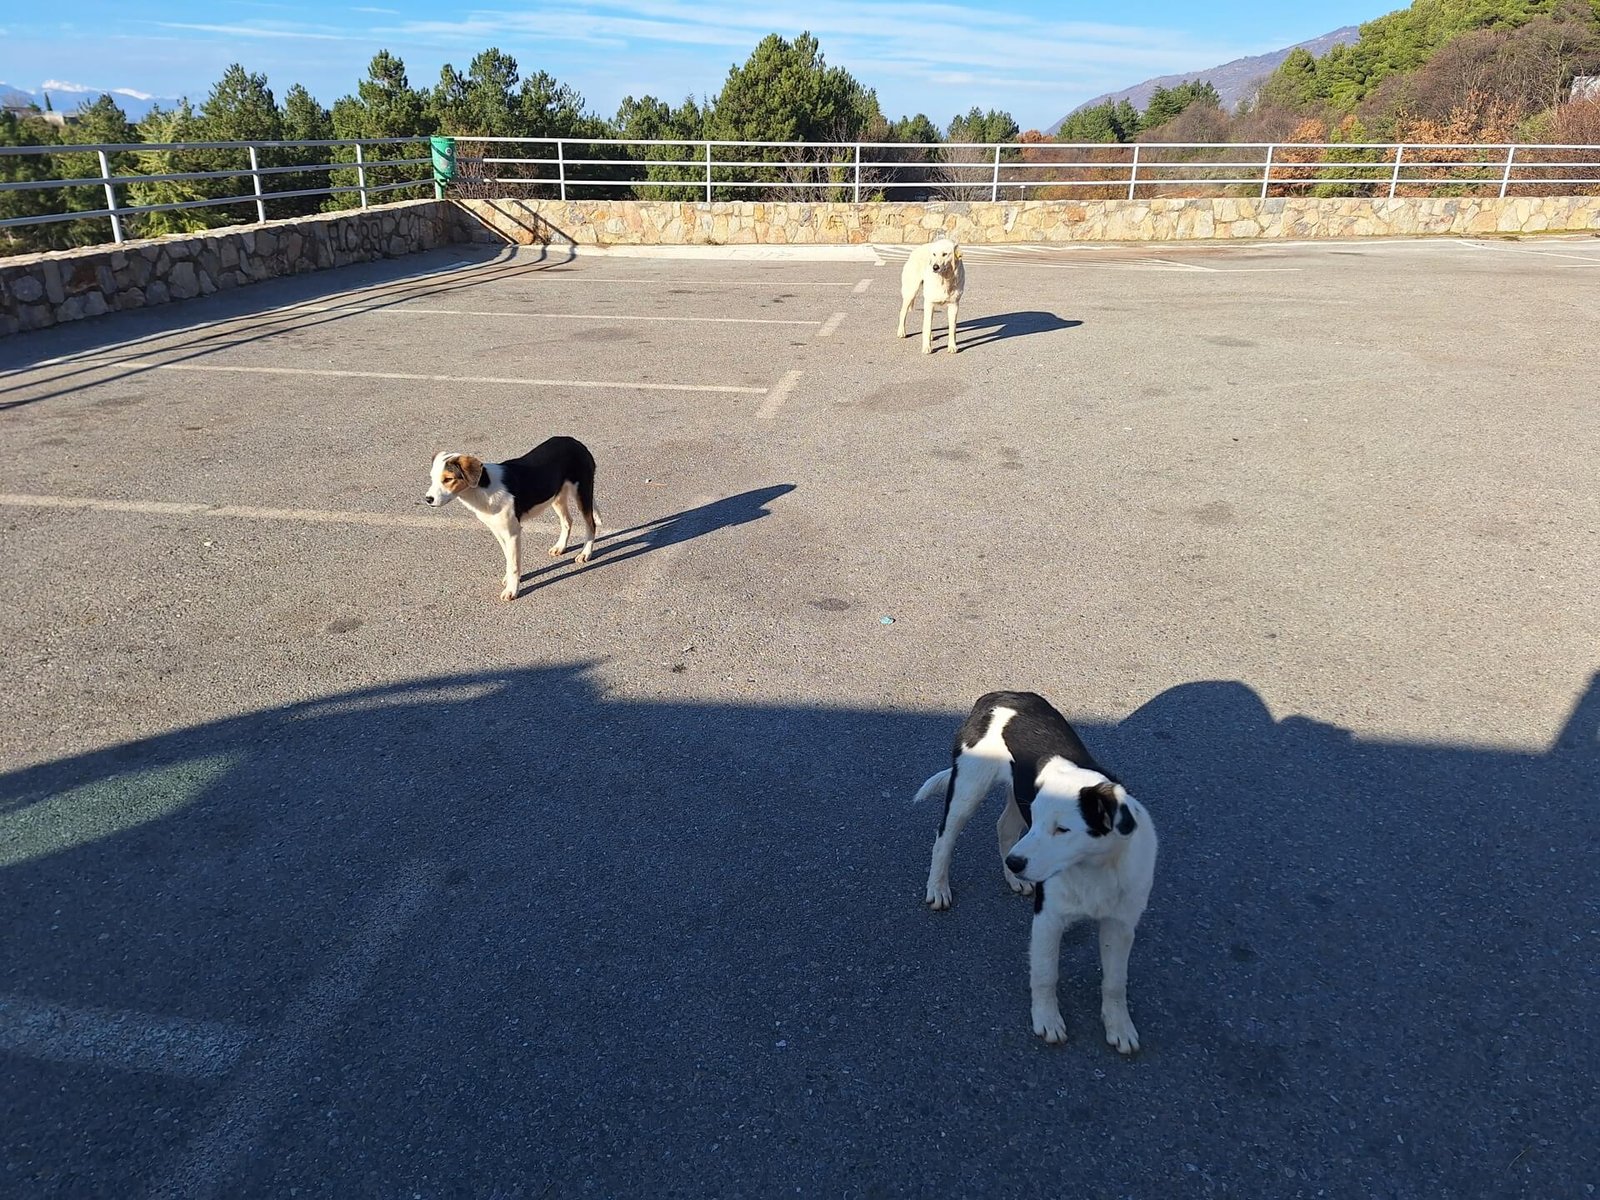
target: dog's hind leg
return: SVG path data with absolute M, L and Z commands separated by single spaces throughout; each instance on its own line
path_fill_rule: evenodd
M 1099 922 L 1099 940 L 1102 969 L 1102 1016 L 1107 1042 L 1123 1054 L 1132 1054 L 1139 1049 L 1138 1035 L 1128 1010 L 1126 993 L 1128 964 L 1134 937 L 1134 929 L 1122 921 L 1107 917 Z
M 946 305 L 948 326 L 947 351 L 953 354 L 957 352 L 957 324 L 958 304 L 953 301 Z
M 951 770 L 946 792 L 945 814 L 933 848 L 924 901 L 935 910 L 949 909 L 952 902 L 949 880 L 949 867 L 956 838 L 985 796 L 994 781 L 995 767 L 985 760 L 968 758 L 964 762 L 958 757 Z
M 1004 866 L 1004 860 L 1027 829 L 1027 823 L 1024 819 L 1013 795 L 1008 795 L 1007 803 L 997 823 L 997 833 L 999 852 L 1006 882 L 1013 892 L 1023 895 L 1032 895 L 1035 886 L 1021 879 Z
M 572 526 L 568 505 L 572 488 L 572 484 L 564 484 L 557 494 L 551 506 L 559 522 L 559 536 L 557 542 L 551 546 L 548 552 L 551 557 L 558 557 L 566 551 Z
M 923 326 L 921 348 L 922 354 L 928 354 L 932 352 L 931 342 L 932 324 L 934 306 L 925 289 L 924 293 Z
M 579 509 L 585 520 L 587 528 L 587 540 L 577 556 L 576 561 L 580 563 L 587 563 L 591 557 L 602 519 L 595 508 L 593 478 L 579 480 L 575 486 Z

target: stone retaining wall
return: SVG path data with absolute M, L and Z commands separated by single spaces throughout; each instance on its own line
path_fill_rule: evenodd
M 1356 237 L 1393 235 L 1523 233 L 1600 230 L 1600 196 L 1550 198 L 1343 200 L 1305 198 L 826 204 L 809 203 L 519 200 L 411 201 L 372 208 L 128 243 L 0 259 L 0 336 L 107 313 L 161 304 L 282 276 L 418 252 L 454 241 L 525 244 L 656 245 L 917 243 L 945 235 L 967 244 Z
M 1284 198 L 1155 199 L 1151 200 L 887 203 L 816 203 L 499 200 L 460 200 L 463 240 L 532 244 L 547 242 L 604 245 L 654 245 L 917 243 L 945 235 L 967 244 L 1288 238 L 1301 239 L 1396 235 L 1516 233 L 1600 230 L 1600 196 L 1544 198 L 1332 199 Z
M 107 313 L 167 303 L 277 277 L 418 252 L 449 242 L 458 229 L 449 204 L 422 199 L 349 212 L 277 221 L 98 247 L 0 258 L 0 336 Z

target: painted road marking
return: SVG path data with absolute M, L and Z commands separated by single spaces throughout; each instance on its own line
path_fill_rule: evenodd
M 495 384 L 530 387 L 549 387 L 729 394 L 766 395 L 769 389 L 763 387 L 593 380 L 571 380 L 531 378 L 459 376 L 417 373 L 364 371 L 310 368 L 155 362 L 141 359 L 105 359 L 93 361 L 130 368 L 198 372 L 345 378 L 364 378 L 397 381 L 465 384 Z
M 0 505 L 163 515 L 194 516 L 229 519 L 249 519 L 344 525 L 379 526 L 400 526 L 416 528 L 457 529 L 470 527 L 473 523 L 440 516 L 425 516 L 420 514 L 273 508 L 161 501 L 113 500 L 84 497 L 0 493 Z
M 858 295 L 864 294 L 871 286 L 873 280 L 869 277 L 861 280 L 853 287 L 853 294 Z
M 246 1048 L 246 1060 L 230 1088 L 211 1105 L 218 1118 L 190 1144 L 185 1156 L 154 1194 L 196 1200 L 218 1194 L 262 1126 L 272 1121 L 290 1099 L 293 1088 L 308 1072 L 307 1060 L 321 1049 L 321 1043 L 360 998 L 378 966 L 437 890 L 439 869 L 424 864 L 398 870 L 396 880 L 372 903 L 345 950 L 288 1010 L 277 1033 Z
M 316 313 L 351 313 L 389 315 L 459 316 L 551 320 L 580 320 L 608 322 L 673 322 L 747 325 L 813 326 L 821 324 L 818 320 L 687 316 L 559 313 L 511 311 L 437 309 L 408 306 L 360 305 L 306 305 L 296 311 Z
M 223 1022 L 159 1016 L 124 1010 L 62 1005 L 16 995 L 0 995 L 0 1050 L 52 1062 L 89 1065 L 193 1079 L 217 1078 L 231 1071 L 252 1035 L 248 1030 Z
M 786 289 L 797 287 L 855 287 L 847 281 L 815 281 L 793 280 L 775 272 L 766 279 L 712 279 L 660 277 L 656 278 L 628 278 L 593 276 L 540 274 L 536 280 L 540 283 L 564 283 L 637 285 L 669 285 L 681 287 L 758 287 Z
M 818 338 L 826 338 L 833 335 L 846 318 L 846 313 L 842 311 L 835 313 L 822 325 L 817 334 Z
M 770 419 L 774 418 L 802 377 L 804 372 L 800 370 L 789 370 L 771 390 L 756 414 L 759 419 Z

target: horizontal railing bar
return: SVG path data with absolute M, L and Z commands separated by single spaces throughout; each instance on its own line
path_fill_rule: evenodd
M 213 149 L 239 149 L 279 147 L 308 147 L 362 145 L 387 145 L 424 142 L 428 139 L 420 136 L 361 139 L 331 139 L 296 141 L 241 141 L 162 143 L 94 143 L 16 146 L 0 146 L 0 156 L 33 154 L 126 153 L 153 151 L 179 151 Z

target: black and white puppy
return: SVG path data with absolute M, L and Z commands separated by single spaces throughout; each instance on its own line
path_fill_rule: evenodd
M 438 507 L 458 498 L 493 532 L 505 555 L 505 575 L 501 600 L 515 600 L 521 583 L 520 534 L 523 521 L 553 507 L 561 527 L 558 539 L 548 552 L 554 558 L 566 551 L 572 525 L 568 505 L 574 498 L 587 524 L 588 539 L 576 557 L 578 564 L 589 562 L 601 520 L 594 506 L 595 461 L 589 450 L 573 437 L 551 437 L 521 457 L 499 463 L 487 463 L 466 453 L 442 452 L 434 457 L 425 503 Z
M 1102 1014 L 1107 1042 L 1126 1055 L 1140 1046 L 1126 1001 L 1128 963 L 1135 931 L 1152 887 L 1157 849 L 1155 829 L 1146 810 L 1090 754 L 1066 719 L 1043 697 L 1029 692 L 995 692 L 981 697 L 955 737 L 951 768 L 928 779 L 917 792 L 917 801 L 944 790 L 945 812 L 932 854 L 924 901 L 936 911 L 950 908 L 949 866 L 956 837 L 997 780 L 1004 775 L 1009 796 L 996 828 L 1005 879 L 1014 891 L 1035 896 L 1029 963 L 1033 1031 L 1050 1043 L 1064 1041 L 1067 1030 L 1056 999 L 1061 937 L 1067 925 L 1082 918 L 1098 921 L 1102 968 Z

